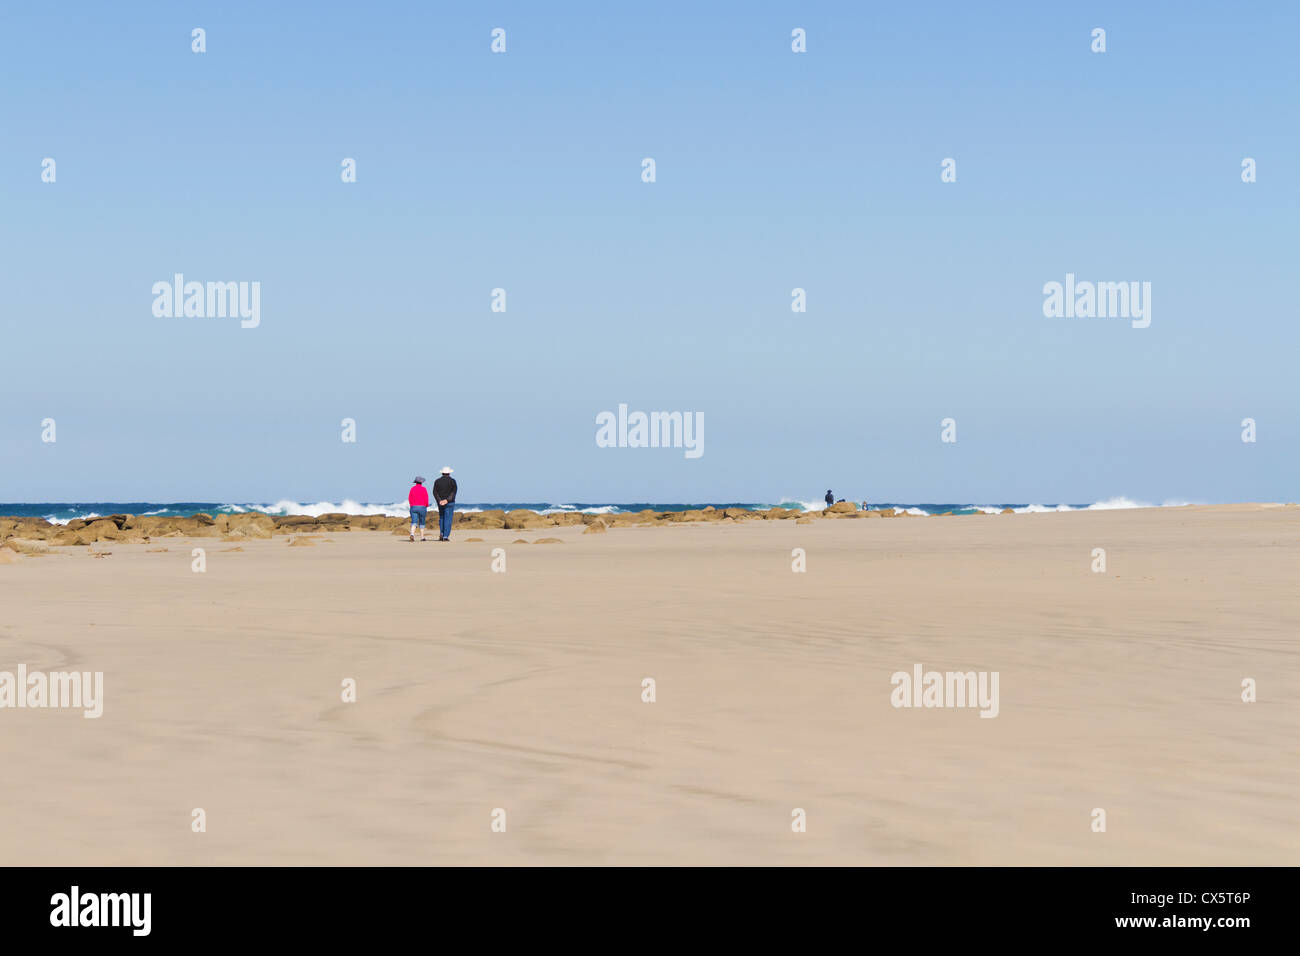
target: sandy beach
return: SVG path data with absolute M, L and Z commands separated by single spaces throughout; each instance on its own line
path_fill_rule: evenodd
M 239 542 L 179 537 L 61 547 L 0 562 L 0 671 L 103 671 L 103 715 L 94 720 L 73 709 L 0 709 L 0 855 L 6 865 L 262 864 L 634 864 L 1149 865 L 1300 864 L 1300 508 L 1275 504 L 958 517 L 686 523 L 584 534 L 584 526 L 457 531 L 452 543 L 414 543 L 380 530 L 317 534 L 298 547 L 285 535 Z M 970 708 L 902 708 L 891 705 L 892 673 L 924 669 L 999 673 L 1000 702 L 993 720 Z M 192 571 L 192 547 L 205 549 L 206 571 Z M 1246 678 L 1257 681 L 1257 702 L 1241 700 Z M 1093 572 L 1094 548 L 1106 549 L 1106 572 Z M 1093 832 L 1093 809 L 1106 810 L 1106 832 Z M 794 548 L 804 550 L 807 572 L 792 572 Z M 356 680 L 356 702 L 341 700 L 344 680 Z M 206 832 L 192 831 L 193 809 L 205 811 Z M 806 812 L 806 832 L 792 832 L 794 810 Z M 654 679 L 655 702 L 642 701 L 644 678 Z M 505 833 L 492 830 L 495 809 L 505 810 Z

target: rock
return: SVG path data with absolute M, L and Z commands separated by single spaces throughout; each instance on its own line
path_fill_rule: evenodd
M 500 509 L 492 509 L 481 512 L 456 512 L 454 516 L 453 527 L 462 528 L 485 529 L 500 529 L 506 527 L 505 512 Z
M 776 520 L 793 518 L 797 518 L 803 514 L 799 509 L 786 509 L 779 507 L 774 507 L 762 513 L 763 518 L 767 520 Z
M 90 536 L 88 541 L 110 540 L 117 535 L 119 527 L 114 521 L 97 519 L 85 527 L 79 534 Z
M 824 512 L 826 514 L 854 514 L 858 512 L 858 507 L 856 503 L 847 501 L 843 501 L 834 504 L 827 507 Z
M 275 523 L 270 516 L 259 513 L 246 513 L 237 515 L 221 516 L 226 518 L 226 527 L 229 532 L 245 538 L 256 539 L 269 539 L 273 536 L 275 529 Z
M 516 539 L 511 543 L 516 544 L 525 544 L 530 543 L 525 539 Z
M 191 520 L 192 520 L 203 526 L 215 526 L 215 520 L 211 515 L 204 513 L 197 513 L 191 516 Z
M 130 516 L 123 526 L 129 530 L 138 530 L 147 535 L 166 533 L 172 527 L 168 524 L 172 519 L 165 518 L 158 516 Z M 72 524 L 68 525 L 71 529 Z
M 288 545 L 291 547 L 306 547 L 315 546 L 317 542 L 313 539 L 308 537 L 292 537 L 289 541 Z
M 5 546 L 11 550 L 23 554 L 44 554 L 49 553 L 49 546 L 45 541 L 32 539 L 11 537 L 4 542 Z
M 1004 508 L 999 514 L 1014 514 L 1015 512 L 1013 508 Z
M 551 523 L 548 518 L 526 509 L 516 509 L 505 514 L 504 527 L 511 530 L 516 530 L 545 527 L 550 527 Z
M 404 525 L 409 528 L 409 517 L 398 517 L 383 515 L 371 515 L 357 516 L 350 516 L 349 523 L 353 530 L 365 530 L 388 531 Z
M 50 524 L 42 519 L 26 517 L 20 517 L 15 519 L 11 519 L 10 526 L 0 537 L 21 537 L 28 540 L 44 540 L 52 537 L 63 530 L 63 526 Z
M 289 515 L 287 516 L 271 516 L 275 527 L 278 529 L 283 528 L 290 528 L 302 525 L 316 525 L 317 519 L 311 516 L 299 515 Z
M 601 534 L 606 533 L 608 529 L 606 523 L 600 520 L 596 520 L 586 526 L 584 530 L 583 534 Z
M 804 525 L 812 523 L 812 519 L 805 517 L 800 517 L 794 522 L 798 525 Z
M 483 542 L 484 539 L 477 537 L 471 537 L 464 539 L 466 543 Z
M 570 526 L 581 525 L 587 523 L 584 519 L 590 516 L 575 512 L 563 512 L 550 515 L 551 523 L 556 526 Z
M 535 543 L 540 544 L 559 543 L 563 543 L 563 539 L 552 537 L 538 538 Z

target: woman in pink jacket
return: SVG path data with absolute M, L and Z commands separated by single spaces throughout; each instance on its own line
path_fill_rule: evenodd
M 428 490 L 424 486 L 425 479 L 421 476 L 417 476 L 408 494 L 408 502 L 411 520 L 410 541 L 414 542 L 417 526 L 421 535 L 420 540 L 425 542 L 424 532 L 429 502 Z

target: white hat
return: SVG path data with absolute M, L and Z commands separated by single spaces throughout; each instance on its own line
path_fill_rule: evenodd
M 452 474 L 453 469 L 449 467 L 445 467 L 441 470 L 441 474 L 448 475 Z

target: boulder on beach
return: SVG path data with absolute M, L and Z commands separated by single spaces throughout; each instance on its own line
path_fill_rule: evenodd
M 847 501 L 842 501 L 829 506 L 825 509 L 823 513 L 828 515 L 851 514 L 856 514 L 859 510 L 856 503 Z
M 563 543 L 563 539 L 552 537 L 538 538 L 535 543 L 540 544 L 559 543 Z
M 5 546 L 12 551 L 24 554 L 44 554 L 49 553 L 50 547 L 44 540 L 11 537 L 4 542 Z
M 608 529 L 606 523 L 601 520 L 596 520 L 587 525 L 583 533 L 586 534 L 601 534 L 606 533 Z

